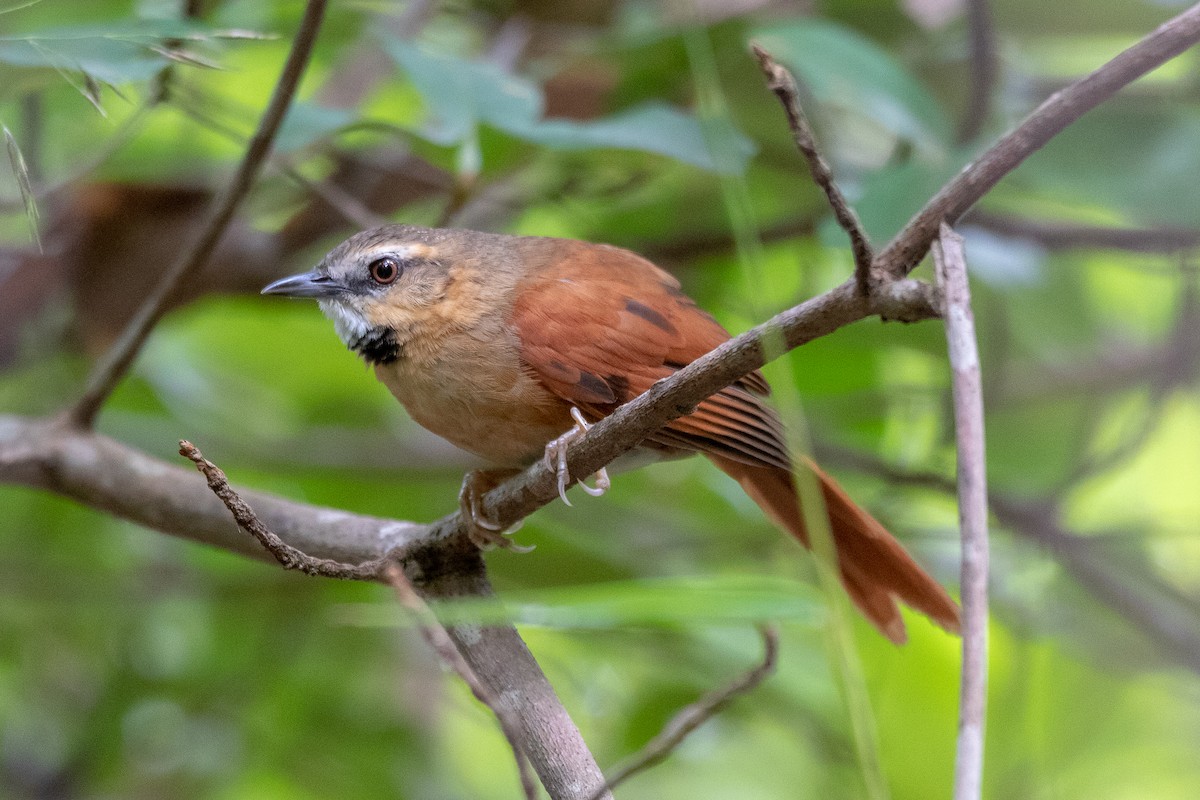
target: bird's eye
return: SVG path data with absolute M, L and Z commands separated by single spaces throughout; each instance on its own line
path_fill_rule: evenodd
M 368 268 L 371 278 L 377 283 L 381 285 L 387 285 L 393 283 L 399 276 L 401 272 L 401 267 L 399 263 L 395 258 L 389 257 L 384 257 L 371 262 Z

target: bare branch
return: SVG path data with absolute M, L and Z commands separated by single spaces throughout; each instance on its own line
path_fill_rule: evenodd
M 262 559 L 271 557 L 261 544 L 230 523 L 229 511 L 191 470 L 172 466 L 104 436 L 63 424 L 0 414 L 0 482 L 46 489 L 101 511 L 170 534 Z M 262 492 L 242 491 L 238 494 L 254 509 L 262 525 L 301 552 L 345 563 L 371 562 L 385 553 L 402 560 L 417 591 L 426 599 L 488 598 L 493 595 L 479 550 L 464 537 L 439 540 L 436 527 L 373 517 L 288 501 Z M 513 710 L 522 746 L 552 799 L 585 800 L 603 783 L 603 777 L 573 722 L 515 629 L 510 625 L 460 625 L 447 630 L 476 675 L 497 697 L 512 692 L 522 700 Z
M 154 327 L 166 312 L 171 297 L 185 281 L 204 267 L 241 202 L 248 192 L 264 162 L 307 65 L 324 13 L 327 0 L 308 0 L 303 18 L 267 108 L 233 179 L 213 204 L 211 215 L 198 239 L 182 251 L 128 325 L 120 338 L 106 354 L 90 376 L 84 394 L 68 413 L 68 419 L 77 426 L 89 427 L 102 406 L 128 370 Z
M 998 71 L 998 59 L 996 35 L 988 0 L 966 0 L 966 13 L 970 44 L 970 69 L 971 79 L 967 104 L 957 135 L 958 142 L 965 143 L 972 141 L 980 134 L 989 117 Z
M 403 569 L 390 554 L 355 565 L 311 557 L 288 545 L 262 523 L 252 509 L 229 484 L 223 471 L 205 457 L 191 442 L 180 440 L 180 454 L 190 459 L 205 477 L 209 487 L 229 510 L 240 527 L 252 535 L 286 569 L 294 569 L 311 576 L 358 580 L 386 580 L 393 588 L 400 603 L 409 610 L 428 644 L 449 667 L 468 685 L 475 697 L 495 714 L 515 756 L 523 789 L 528 800 L 537 800 L 537 786 L 527 757 L 519 742 L 520 732 L 510 710 L 503 706 L 495 693 L 482 683 L 457 649 L 449 634 L 418 594 L 406 576 Z
M 409 611 L 426 641 L 448 667 L 454 671 L 468 686 L 477 700 L 490 709 L 496 717 L 513 751 L 518 768 L 524 794 L 528 800 L 536 800 L 538 793 L 537 785 L 527 757 L 520 743 L 520 732 L 510 710 L 492 690 L 483 684 L 459 651 L 450 635 L 416 591 L 400 566 L 394 562 L 386 562 L 383 567 L 383 575 L 392 586 L 399 602 Z
M 961 577 L 963 658 L 958 741 L 953 800 L 977 800 L 982 792 L 983 742 L 986 713 L 988 590 L 988 515 L 983 403 L 979 359 L 971 306 L 963 239 L 943 222 L 940 238 L 933 247 L 938 282 L 945 295 L 944 319 L 952 377 L 958 462 L 958 490 L 962 551 Z
M 799 95 L 794 76 L 758 44 L 752 43 L 751 48 L 767 80 L 768 87 L 776 94 L 785 110 L 795 144 L 807 161 L 812 178 L 824 192 L 839 224 L 848 234 L 855 263 L 855 274 L 858 291 L 865 297 L 870 290 L 870 273 L 874 255 L 869 239 L 857 216 L 836 184 L 831 169 L 818 150 L 813 133 L 799 101 Z
M 764 654 L 761 662 L 724 686 L 710 692 L 681 710 L 664 726 L 662 730 L 641 749 L 612 770 L 605 788 L 611 790 L 632 777 L 661 763 L 668 758 L 691 733 L 727 707 L 735 698 L 756 688 L 775 670 L 778 654 L 778 633 L 772 626 L 760 628 L 764 646 Z M 589 799 L 599 800 L 599 793 Z
M 389 561 L 388 555 L 353 565 L 332 560 L 312 557 L 286 543 L 262 523 L 252 509 L 230 486 L 223 471 L 205 457 L 191 442 L 181 439 L 179 453 L 193 462 L 206 479 L 209 487 L 228 509 L 240 527 L 255 538 L 285 569 L 302 571 L 306 575 L 353 580 L 378 580 L 384 567 Z
M 914 269 L 927 252 L 943 221 L 953 224 L 984 195 L 1031 154 L 1084 114 L 1106 100 L 1123 87 L 1186 50 L 1200 40 L 1200 5 L 1193 5 L 1093 72 L 1056 93 L 1040 105 L 1024 121 L 958 174 L 935 195 L 876 257 L 873 266 L 873 283 L 885 282 L 889 276 L 904 276 Z

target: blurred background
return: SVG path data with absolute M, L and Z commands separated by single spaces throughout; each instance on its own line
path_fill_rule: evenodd
M 192 439 L 239 484 L 359 512 L 427 522 L 453 509 L 461 475 L 474 461 L 416 427 L 310 305 L 257 297 L 265 282 L 309 267 L 344 236 L 379 219 L 585 239 L 633 248 L 675 273 L 694 297 L 736 333 L 850 276 L 848 246 L 793 147 L 783 116 L 746 49 L 756 39 L 796 73 L 825 155 L 879 246 L 952 175 L 1052 92 L 1105 61 L 1187 5 L 1166 0 L 1003 0 L 966 9 L 962 0 L 415 1 L 410 3 L 332 2 L 313 60 L 268 169 L 205 274 L 186 288 L 98 422 L 100 431 L 177 464 L 176 440 Z M 1200 316 L 1194 251 L 1200 240 L 1200 69 L 1190 51 L 1083 118 L 1001 183 L 959 227 L 966 236 L 982 355 L 993 515 L 992 654 L 985 791 L 988 798 L 1195 798 L 1200 784 Z M 442 669 L 381 587 L 317 580 L 139 528 L 40 492 L 0 485 L 0 797 L 511 798 L 520 793 L 510 754 L 490 714 Z M 897 649 L 855 617 L 856 660 L 836 656 L 809 559 L 708 463 L 692 459 L 617 477 L 609 495 L 543 508 L 516 537 L 536 551 L 488 555 L 493 581 L 603 767 L 641 747 L 677 709 L 759 659 L 758 620 L 781 621 L 779 673 L 698 732 L 668 762 L 622 787 L 620 798 L 828 798 L 949 796 L 954 756 L 960 642 L 910 614 L 910 643 Z M 0 118 L 25 164 L 41 221 L 25 210 L 15 169 L 0 168 L 0 414 L 48 415 L 63 407 L 188 237 L 241 154 L 272 89 L 304 5 L 294 0 L 37 0 L 0 6 Z M 797 350 L 768 367 L 783 414 L 824 464 L 944 582 L 956 590 L 957 552 L 948 374 L 942 326 L 865 321 Z

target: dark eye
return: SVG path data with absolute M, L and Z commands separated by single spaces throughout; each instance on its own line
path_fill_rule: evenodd
M 371 278 L 377 283 L 381 285 L 387 285 L 393 283 L 399 276 L 401 272 L 401 267 L 399 263 L 395 258 L 389 257 L 384 257 L 371 262 L 368 268 Z

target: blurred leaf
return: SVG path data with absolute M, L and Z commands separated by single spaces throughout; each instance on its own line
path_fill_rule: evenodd
M 142 19 L 94 25 L 68 26 L 40 30 L 30 34 L 0 37 L 0 62 L 11 66 L 84 73 L 101 82 L 112 85 L 147 80 L 169 63 L 196 63 L 200 56 L 192 53 L 186 59 L 180 51 L 163 46 L 172 39 L 194 42 L 207 42 L 220 39 L 257 39 L 266 37 L 252 31 L 210 28 L 198 22 L 162 19 Z M 215 66 L 205 59 L 204 66 Z
M 504 593 L 504 601 L 469 599 L 439 602 L 432 605 L 443 624 L 497 624 L 505 622 L 555 628 L 602 628 L 635 625 L 701 624 L 790 620 L 814 626 L 823 618 L 823 605 L 816 593 L 807 585 L 785 579 L 730 574 L 682 578 L 625 581 Z M 334 611 L 336 621 L 359 625 L 394 625 L 407 623 L 407 616 L 393 604 L 341 606 Z
M 1194 178 L 1200 171 L 1200 112 L 1161 107 L 1152 111 L 1113 103 L 1090 113 L 1052 140 L 1007 179 L 1047 198 L 1075 202 L 1084 197 L 1088 203 L 1111 208 L 1116 220 L 1149 225 L 1197 226 L 1200 203 L 1200 183 Z
M 752 36 L 777 58 L 796 72 L 797 77 L 821 104 L 865 117 L 901 139 L 910 141 L 927 151 L 939 151 L 949 142 L 949 125 L 944 112 L 936 100 L 900 63 L 877 45 L 850 29 L 832 22 L 811 19 L 759 28 Z
M 322 106 L 306 102 L 295 102 L 290 107 L 277 137 L 275 148 L 280 153 L 294 152 L 317 142 L 346 127 L 356 119 L 355 113 L 349 110 Z
M 446 146 L 473 142 L 479 125 L 488 125 L 514 137 L 562 150 L 605 148 L 637 150 L 664 155 L 711 171 L 742 172 L 756 149 L 752 142 L 734 131 L 734 162 L 720 164 L 708 149 L 700 122 L 694 117 L 660 103 L 646 103 L 598 120 L 584 122 L 543 117 L 544 102 L 541 89 L 533 83 L 507 73 L 495 65 L 430 52 L 403 41 L 392 38 L 383 40 L 387 51 L 410 78 L 425 101 L 432 119 L 421 134 L 436 143 Z

